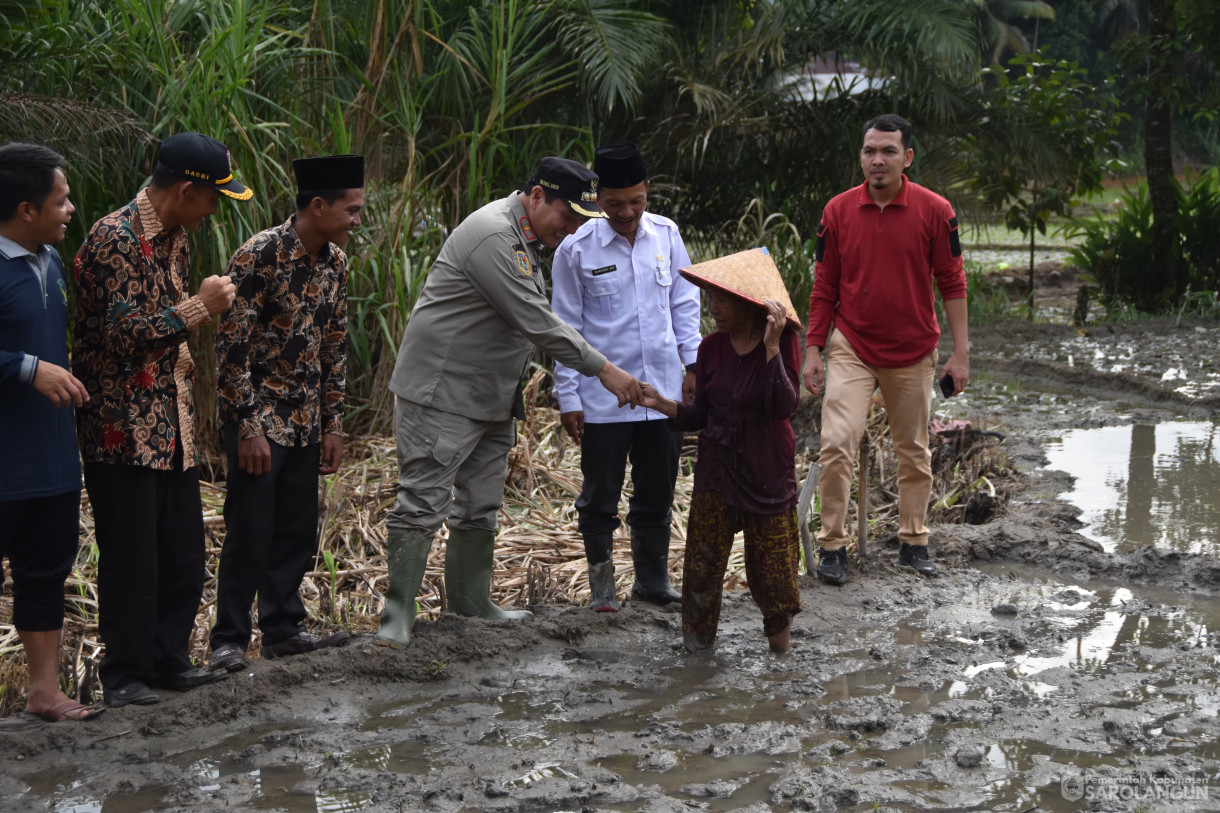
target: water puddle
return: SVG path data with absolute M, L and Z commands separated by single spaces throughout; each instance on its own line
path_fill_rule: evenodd
M 1081 509 L 1081 533 L 1101 543 L 1107 550 L 1125 553 L 1148 545 L 1190 553 L 1220 554 L 1220 467 L 1220 426 L 1211 422 L 1167 422 L 1152 424 L 1068 430 L 1045 445 L 1049 469 L 1062 470 L 1076 478 L 1074 489 L 1061 497 Z

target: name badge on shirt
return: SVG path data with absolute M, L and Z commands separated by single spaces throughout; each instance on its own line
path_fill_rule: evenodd
M 617 264 L 613 264 L 596 269 L 591 272 L 593 276 L 597 276 L 615 271 L 617 268 Z

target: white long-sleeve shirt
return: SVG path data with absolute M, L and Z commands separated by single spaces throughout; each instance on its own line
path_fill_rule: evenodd
M 556 252 L 552 269 L 552 307 L 557 315 L 581 333 L 583 337 L 613 363 L 656 388 L 667 398 L 680 400 L 685 365 L 694 364 L 699 344 L 700 301 L 698 289 L 677 272 L 691 262 L 674 221 L 645 211 L 633 246 L 614 231 L 606 219 L 593 219 L 563 241 Z M 657 411 L 617 406 L 617 399 L 598 382 L 556 363 L 554 391 L 562 412 L 583 411 L 586 423 L 625 422 L 665 418 Z

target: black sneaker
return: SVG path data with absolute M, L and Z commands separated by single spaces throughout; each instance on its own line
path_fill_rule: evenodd
M 847 552 L 845 548 L 834 550 L 828 550 L 819 548 L 819 560 L 816 572 L 819 578 L 825 583 L 840 586 L 847 583 L 848 577 L 846 569 L 847 559 Z
M 325 638 L 304 632 L 290 638 L 271 644 L 263 644 L 260 651 L 263 659 L 270 659 L 308 653 L 321 649 L 342 646 L 348 642 L 349 634 L 345 631 L 339 631 Z
M 926 545 L 913 545 L 901 542 L 898 562 L 900 566 L 911 568 L 924 575 L 932 576 L 937 574 L 938 570 L 936 566 L 930 559 Z

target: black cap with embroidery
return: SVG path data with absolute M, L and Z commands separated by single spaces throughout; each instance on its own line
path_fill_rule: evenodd
M 635 186 L 648 180 L 648 173 L 643 159 L 636 144 L 629 142 L 622 142 L 601 147 L 596 150 L 594 160 L 594 171 L 598 174 L 601 188 L 626 189 Z
M 217 140 L 195 132 L 185 132 L 170 136 L 161 142 L 157 164 L 158 169 L 165 170 L 179 178 L 212 188 L 232 199 L 245 201 L 253 197 L 253 192 L 233 178 L 230 155 L 226 146 Z
M 598 176 L 593 172 L 579 163 L 571 160 L 553 156 L 549 156 L 541 159 L 524 191 L 528 194 L 535 186 L 541 186 L 544 190 L 565 200 L 577 214 L 587 217 L 601 218 L 606 216 L 596 202 L 598 183 Z
M 359 189 L 365 187 L 365 163 L 363 155 L 347 154 L 293 160 L 293 169 L 297 183 L 298 191 L 309 192 L 336 190 Z

